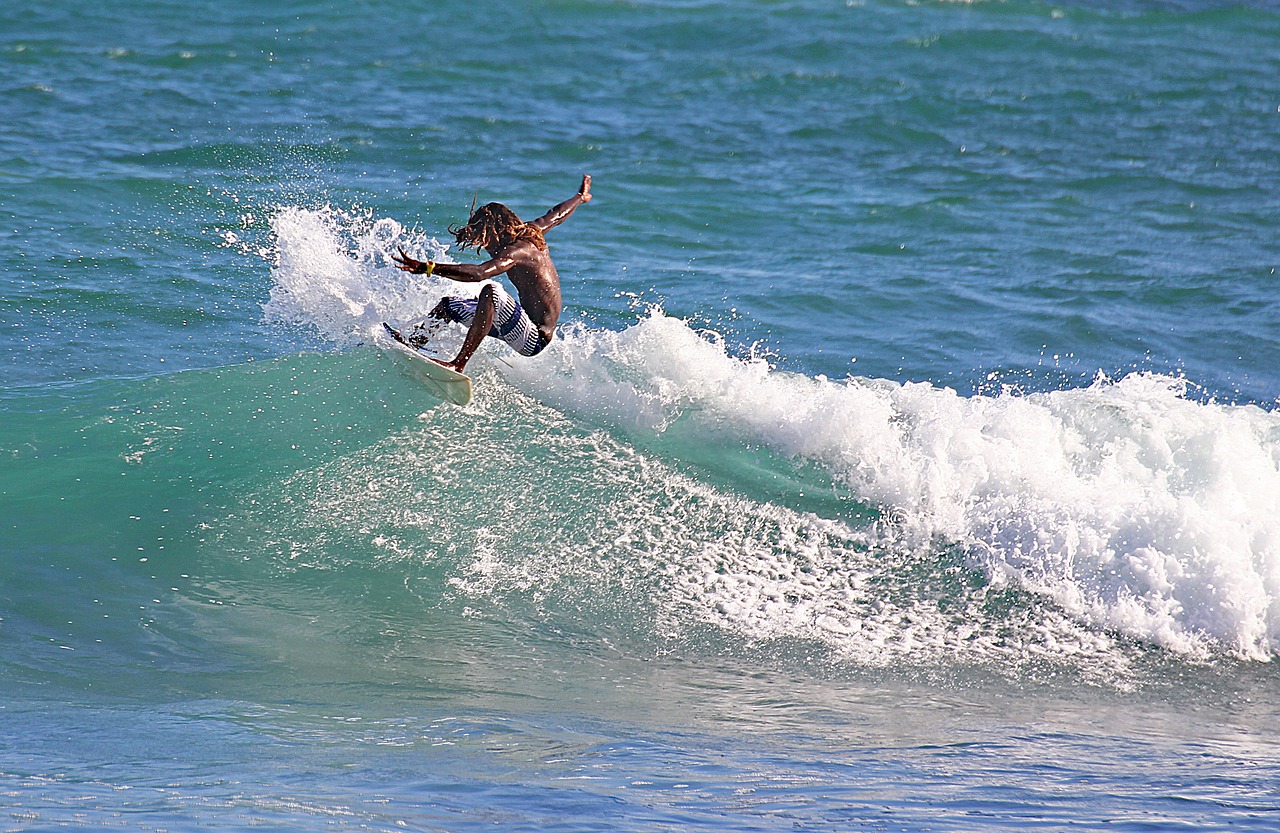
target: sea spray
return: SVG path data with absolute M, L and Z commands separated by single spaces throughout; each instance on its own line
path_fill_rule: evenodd
M 378 612 L 409 623 L 468 610 L 528 629 L 609 634 L 610 643 L 638 655 L 654 655 L 729 640 L 730 650 L 751 651 L 770 644 L 790 653 L 794 645 L 838 663 L 867 668 L 917 668 L 923 675 L 960 666 L 983 667 L 1018 676 L 1062 672 L 1122 685 L 1131 659 L 1121 645 L 1031 594 L 994 587 L 957 552 L 894 546 L 875 526 L 870 529 L 719 488 L 602 431 L 589 429 L 507 384 L 491 366 L 477 375 L 487 394 L 469 408 L 434 411 L 384 440 L 265 485 L 217 523 L 213 549 L 256 573 L 251 586 L 274 586 L 379 571 L 413 589 L 414 608 Z M 356 606 L 344 618 L 367 615 Z
M 418 278 L 411 280 L 394 268 L 390 257 L 400 246 L 425 258 L 441 259 L 448 247 L 391 219 L 374 219 L 371 213 L 327 207 L 316 209 L 285 207 L 276 211 L 270 222 L 275 241 L 270 295 L 264 309 L 267 321 L 306 328 L 335 345 L 348 346 L 365 339 L 385 321 L 401 322 L 423 317 L 440 297 L 443 281 Z

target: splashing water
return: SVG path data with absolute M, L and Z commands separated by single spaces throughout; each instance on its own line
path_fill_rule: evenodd
M 364 340 L 384 322 L 423 317 L 442 293 L 446 280 L 409 279 L 392 265 L 391 256 L 400 246 L 425 258 L 441 259 L 448 247 L 422 233 L 407 229 L 394 219 L 374 219 L 369 212 L 346 211 L 327 206 L 318 210 L 288 207 L 275 213 L 271 223 L 276 242 L 271 291 L 264 311 L 268 321 L 314 329 L 322 337 L 341 347 Z

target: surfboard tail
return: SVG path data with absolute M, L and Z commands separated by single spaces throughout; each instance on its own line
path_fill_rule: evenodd
M 420 381 L 435 395 L 446 401 L 459 406 L 466 406 L 472 398 L 472 380 L 464 374 L 456 371 L 425 355 L 397 330 L 383 321 L 383 326 L 392 339 L 393 352 L 403 357 L 416 378 Z

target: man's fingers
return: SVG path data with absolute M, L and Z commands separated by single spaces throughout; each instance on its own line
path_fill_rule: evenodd
M 390 258 L 394 261 L 397 268 L 407 271 L 412 271 L 416 262 L 408 257 L 405 253 L 402 247 L 397 247 L 399 254 L 392 254 Z

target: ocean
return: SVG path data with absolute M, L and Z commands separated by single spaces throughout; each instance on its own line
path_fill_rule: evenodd
M 1280 830 L 1280 49 L 1280 8 L 1270 3 L 1205 0 L 589 0 L 300 3 L 16 0 L 0 13 L 0 830 L 741 831 Z M 391 253 L 476 262 L 448 233 L 474 202 L 503 201 L 527 219 L 572 195 L 590 173 L 595 198 L 548 235 L 566 300 L 557 340 L 532 359 L 490 340 L 471 363 L 475 400 L 463 409 L 435 400 L 380 341 L 380 323 L 406 324 L 464 285 L 395 270 Z M 462 338 L 456 326 L 437 337 L 448 354 Z

